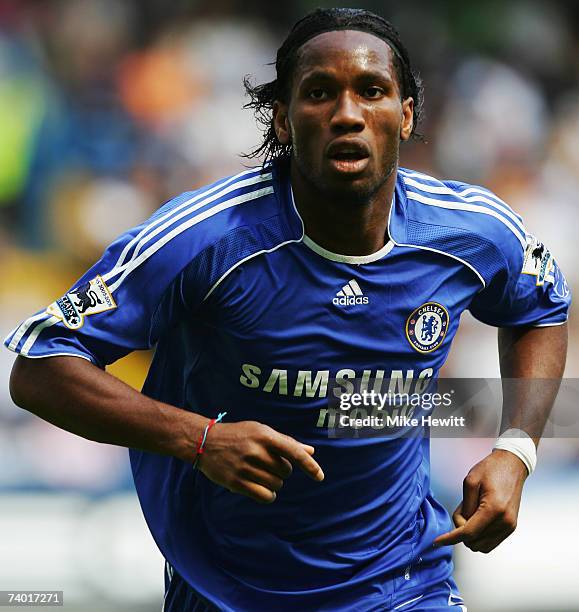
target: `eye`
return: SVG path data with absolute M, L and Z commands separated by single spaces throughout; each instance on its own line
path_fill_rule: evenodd
M 365 89 L 364 93 L 365 97 L 372 99 L 374 99 L 382 97 L 385 93 L 385 91 L 381 88 L 376 86 L 372 86 Z
M 310 91 L 308 95 L 311 99 L 316 100 L 323 100 L 327 98 L 328 96 L 327 91 L 321 88 L 317 88 L 310 90 Z

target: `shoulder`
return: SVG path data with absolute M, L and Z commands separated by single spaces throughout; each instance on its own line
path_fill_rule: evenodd
M 453 180 L 441 180 L 425 174 L 400 168 L 400 175 L 405 189 L 409 213 L 419 222 L 429 223 L 436 222 L 450 229 L 465 230 L 501 245 L 505 239 L 510 244 L 519 244 L 523 249 L 527 238 L 522 219 L 512 208 L 492 192 L 484 187 Z
M 152 273 L 161 285 L 166 284 L 191 266 L 196 269 L 204 280 L 210 281 L 236 266 L 242 260 L 273 249 L 288 242 L 301 239 L 302 231 L 288 211 L 287 196 L 284 191 L 285 184 L 274 169 L 256 168 L 228 177 L 196 190 L 183 193 L 165 203 L 146 221 L 124 233 L 107 249 L 98 266 L 103 272 L 103 278 L 114 291 L 129 277 L 143 283 Z
M 273 248 L 280 243 L 302 235 L 289 211 L 283 181 L 277 174 L 275 168 L 270 167 L 247 170 L 192 191 L 187 191 L 168 201 L 143 223 L 128 231 L 118 239 L 113 251 L 123 250 L 123 261 L 139 259 L 155 254 L 158 259 L 170 258 L 176 265 L 178 261 L 184 264 L 209 248 L 242 251 L 247 251 Z
M 144 224 L 149 233 L 153 227 L 155 232 L 171 231 L 175 236 L 185 232 L 188 239 L 201 240 L 205 243 L 218 239 L 229 232 L 243 226 L 253 226 L 279 213 L 280 203 L 275 186 L 275 178 L 270 168 L 255 168 L 238 173 L 192 191 L 185 192 L 171 199 L 158 209 Z
M 443 180 L 418 172 L 402 168 L 399 171 L 399 185 L 406 203 L 407 238 L 426 246 L 437 246 L 441 251 L 465 261 L 475 270 L 486 284 L 501 270 L 511 274 L 520 271 L 527 242 L 527 234 L 521 217 L 507 204 L 491 191 L 484 187 L 453 180 Z

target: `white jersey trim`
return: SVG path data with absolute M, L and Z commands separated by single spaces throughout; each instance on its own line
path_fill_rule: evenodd
M 459 257 L 444 251 L 428 247 L 423 246 L 404 243 L 400 243 L 396 242 L 396 246 L 415 248 L 428 251 L 434 252 L 448 257 L 456 260 L 463 264 L 472 270 L 478 278 L 485 289 L 486 283 L 484 279 L 480 273 L 468 262 Z
M 103 278 L 105 282 L 125 269 L 125 259 L 132 246 L 137 245 L 129 260 L 134 260 L 138 255 L 142 247 L 155 236 L 180 219 L 229 193 L 238 189 L 271 180 L 272 174 L 259 175 L 231 184 L 233 181 L 250 172 L 244 172 L 213 188 L 189 199 L 146 226 L 125 246 L 115 265 Z M 190 207 L 194 202 L 199 202 Z
M 519 232 L 506 218 L 497 212 L 483 206 L 477 206 L 473 204 L 465 204 L 457 202 L 449 202 L 427 197 L 412 191 L 407 190 L 406 197 L 427 205 L 443 208 L 456 210 L 460 210 L 489 215 L 497 219 L 507 227 L 514 234 L 521 244 L 522 248 L 526 249 L 526 239 L 521 236 Z
M 303 238 L 303 244 L 321 256 L 329 260 L 337 262 L 355 264 L 359 265 L 379 260 L 389 253 L 395 245 L 392 241 L 388 241 L 383 247 L 374 253 L 367 255 L 358 256 L 338 254 L 330 251 L 315 243 L 310 237 L 305 234 L 305 225 L 296 205 L 293 190 L 290 182 L 290 188 L 292 203 L 295 211 L 304 229 Z
M 105 282 L 119 273 L 123 272 L 121 276 L 108 288 L 112 294 L 122 283 L 125 277 L 138 267 L 152 255 L 169 242 L 184 231 L 226 209 L 269 194 L 273 193 L 274 190 L 272 186 L 250 192 L 225 201 L 210 208 L 196 215 L 166 234 L 142 253 L 138 255 L 138 250 L 142 244 L 146 243 L 162 229 L 158 228 L 144 238 L 138 246 L 132 259 L 102 276 Z M 206 204 L 204 202 L 196 206 Z
M 237 262 L 222 275 L 209 290 L 203 299 L 204 302 L 228 275 L 239 266 L 248 261 L 260 255 L 269 253 L 273 252 L 282 247 L 292 243 L 296 243 L 301 241 L 301 237 L 297 239 L 292 239 L 281 243 L 269 249 L 263 249 L 247 256 Z
M 428 193 L 458 197 L 467 202 L 479 202 L 488 204 L 493 207 L 502 212 L 514 222 L 516 226 L 520 229 L 524 236 L 526 236 L 526 230 L 519 216 L 514 213 L 506 204 L 497 198 L 492 198 L 491 194 L 487 193 L 482 190 L 472 187 L 459 191 L 455 191 L 448 187 L 443 185 L 428 185 L 404 176 L 404 180 L 407 185 Z M 467 197 L 467 193 L 475 193 L 480 195 L 474 197 Z
M 391 239 L 379 250 L 371 254 L 367 255 L 358 256 L 338 254 L 328 250 L 319 245 L 306 235 L 304 235 L 303 242 L 306 246 L 319 255 L 329 260 L 337 262 L 355 264 L 357 265 L 370 263 L 381 259 L 385 256 L 394 248 L 395 244 Z
M 391 239 L 397 247 L 398 246 L 407 247 L 434 252 L 448 257 L 458 261 L 473 271 L 480 281 L 482 285 L 481 291 L 486 287 L 486 283 L 483 277 L 475 267 L 465 260 L 453 254 L 440 250 L 428 247 L 405 243 L 400 243 Z M 390 229 L 392 213 L 395 205 L 395 199 L 396 195 L 394 194 L 390 209 L 388 220 L 388 231 L 390 236 L 392 236 Z
M 423 594 L 397 605 L 393 607 L 393 610 L 397 610 L 421 599 L 425 596 Z
M 43 311 L 25 320 L 17 329 L 13 336 L 11 341 L 7 347 L 11 350 L 15 350 L 19 343 L 22 338 L 26 333 L 31 326 L 38 321 L 45 319 L 48 315 L 47 311 Z
M 517 217 L 519 221 L 523 222 L 522 217 L 515 212 L 508 204 L 491 191 L 484 187 L 480 186 L 463 184 L 466 188 L 456 192 L 450 188 L 453 193 L 457 195 L 464 195 L 468 193 L 477 193 L 485 196 L 493 200 L 509 211 Z M 434 188 L 443 187 L 448 188 L 441 180 L 422 173 L 407 169 L 399 168 L 399 172 L 406 181 L 406 177 L 414 177 L 420 180 L 419 184 L 421 189 L 426 185 L 430 188 Z M 457 182 L 461 183 L 461 181 L 450 181 L 453 182 Z M 428 183 L 424 183 L 424 181 L 429 181 Z
M 530 324 L 529 327 L 547 327 L 560 326 L 565 324 L 569 321 L 566 318 L 564 321 L 552 323 L 534 324 Z
M 40 334 L 45 328 L 50 327 L 61 321 L 60 319 L 54 316 L 52 316 L 36 326 L 27 339 L 22 348 L 20 352 L 23 356 L 27 356 L 30 350 L 34 344 L 36 340 Z
M 114 268 L 101 277 L 106 281 L 121 272 L 121 276 L 109 287 L 111 293 L 118 289 L 128 275 L 174 238 L 189 228 L 226 209 L 264 196 L 274 192 L 273 186 L 264 188 L 249 192 L 222 202 L 194 216 L 181 224 L 158 240 L 144 251 L 135 257 L 138 251 L 134 253 L 132 258 L 120 266 Z M 39 323 L 36 322 L 45 317 L 48 313 L 44 312 L 32 317 L 23 323 L 10 343 L 9 348 L 14 351 L 21 340 L 32 325 L 36 324 L 20 351 L 26 357 L 43 330 L 56 324 L 61 320 L 53 316 Z M 149 234 L 140 242 L 139 246 L 149 241 L 154 235 Z M 207 203 L 203 200 L 187 213 Z M 240 183 L 236 183 L 234 188 L 238 188 Z M 221 197 L 221 193 L 214 197 Z
M 451 585 L 445 580 L 445 585 L 449 588 L 448 607 L 456 607 L 460 608 L 461 612 L 467 612 L 467 609 L 464 603 L 462 596 L 453 594 Z
M 280 248 L 289 244 L 301 242 L 305 236 L 305 227 L 302 219 L 297 210 L 293 196 L 293 191 L 292 193 L 292 204 L 297 215 L 301 223 L 302 229 L 302 235 L 298 238 L 285 241 L 269 249 L 264 249 L 256 252 L 248 256 L 237 262 L 220 277 L 210 289 L 203 299 L 203 303 L 207 299 L 225 278 L 235 269 L 247 261 L 260 255 L 270 253 Z
M 168 581 L 168 585 L 164 595 L 162 607 L 161 612 L 165 611 L 166 602 L 170 589 L 173 577 L 173 568 L 166 559 L 165 561 L 165 570 L 167 575 Z
M 95 363 L 89 356 L 76 353 L 65 352 L 49 353 L 44 353 L 40 355 L 31 355 L 20 353 L 13 351 L 27 359 L 44 359 L 52 357 L 64 356 L 75 357 L 83 359 L 88 361 L 93 364 Z

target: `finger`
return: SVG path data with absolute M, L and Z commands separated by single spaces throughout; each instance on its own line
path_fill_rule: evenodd
M 277 454 L 273 454 L 270 452 L 266 452 L 259 456 L 252 456 L 247 458 L 246 461 L 254 467 L 267 471 L 283 479 L 287 478 L 293 473 L 293 466 L 289 460 Z
M 492 529 L 493 524 L 497 519 L 496 513 L 489 508 L 484 506 L 478 508 L 471 518 L 466 521 L 462 528 L 465 534 L 465 541 L 473 541 L 481 537 L 486 536 L 487 530 Z
M 487 527 L 492 523 L 495 518 L 494 514 L 489 511 L 485 508 L 480 508 L 473 516 L 455 529 L 436 538 L 433 543 L 436 546 L 453 545 L 462 542 L 470 542 L 476 540 Z
M 272 458 L 272 463 L 270 471 L 271 471 L 278 476 L 283 479 L 287 478 L 291 475 L 293 471 L 293 467 L 290 461 L 284 457 L 275 454 Z
M 433 546 L 437 547 L 444 546 L 453 545 L 464 541 L 465 536 L 464 531 L 464 525 L 448 532 L 437 537 L 433 542 Z
M 478 481 L 474 481 L 470 475 L 467 475 L 463 482 L 463 491 L 462 510 L 461 514 L 468 520 L 474 515 L 479 505 L 479 500 L 480 484 Z
M 254 482 L 244 481 L 239 486 L 232 489 L 232 491 L 246 496 L 259 503 L 265 504 L 269 504 L 274 502 L 277 496 L 276 492 Z
M 463 516 L 462 512 L 462 503 L 458 505 L 453 514 L 452 517 L 455 527 L 462 527 L 465 523 L 466 525 L 467 519 Z
M 277 492 L 283 487 L 283 479 L 272 473 L 265 470 L 258 469 L 250 466 L 245 466 L 240 472 L 241 479 L 243 481 L 256 483 L 272 491 Z
M 313 479 L 319 481 L 323 480 L 324 474 L 321 468 L 308 451 L 308 445 L 304 445 L 292 438 L 279 433 L 271 439 L 270 447 L 302 470 Z M 313 452 L 313 447 L 309 447 Z

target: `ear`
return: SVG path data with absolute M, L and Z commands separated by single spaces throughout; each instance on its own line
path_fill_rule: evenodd
M 400 139 L 403 141 L 407 141 L 410 137 L 412 132 L 413 126 L 413 119 L 414 101 L 412 97 L 409 97 L 402 101 L 402 119 L 400 131 Z
M 278 140 L 283 146 L 291 143 L 291 135 L 289 127 L 288 112 L 288 105 L 276 100 L 273 104 L 273 125 Z

